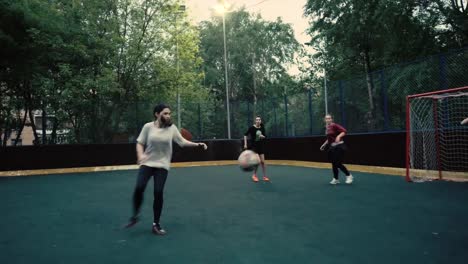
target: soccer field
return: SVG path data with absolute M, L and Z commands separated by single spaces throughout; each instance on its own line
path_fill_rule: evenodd
M 149 183 L 145 194 L 142 221 L 130 229 L 122 229 L 131 213 L 131 197 L 136 179 L 136 170 L 20 177 L 0 177 L 0 235 L 0 263 L 241 263 L 465 263 L 467 258 L 468 230 L 464 224 L 468 219 L 468 184 L 449 182 L 408 183 L 401 177 L 354 172 L 355 181 L 353 185 L 330 186 L 331 170 L 286 166 L 268 166 L 268 174 L 272 182 L 251 183 L 250 175 L 242 172 L 234 165 L 208 167 L 174 168 L 170 171 L 165 191 L 165 202 L 161 222 L 169 234 L 157 237 L 151 233 L 152 213 L 152 182 Z

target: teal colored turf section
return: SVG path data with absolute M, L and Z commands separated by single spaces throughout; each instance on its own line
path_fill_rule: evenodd
M 131 213 L 131 198 L 138 171 L 125 171 L 5 178 L 0 178 L 0 263 L 8 264 L 25 263 L 101 263 L 236 263 L 316 263 L 320 264 L 407 263 L 468 263 L 468 184 L 451 182 L 407 183 L 400 177 L 361 173 L 354 173 L 356 184 L 333 186 L 328 184 L 331 178 L 331 170 L 281 166 L 268 166 L 268 174 L 272 182 L 251 183 L 249 174 L 242 172 L 235 166 L 177 168 L 170 171 L 166 185 L 162 224 L 169 233 L 165 237 L 151 234 L 153 182 L 149 183 L 145 196 L 142 221 L 131 229 L 122 229 Z

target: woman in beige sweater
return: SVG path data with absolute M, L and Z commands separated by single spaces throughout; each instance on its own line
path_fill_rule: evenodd
M 136 148 L 138 164 L 140 165 L 136 184 L 133 196 L 133 215 L 126 227 L 130 227 L 136 224 L 139 220 L 139 214 L 143 199 L 143 194 L 147 184 L 151 177 L 154 177 L 154 190 L 153 211 L 154 217 L 152 229 L 153 233 L 159 235 L 165 235 L 166 231 L 160 226 L 160 220 L 163 204 L 163 193 L 165 182 L 167 178 L 172 156 L 172 141 L 176 142 L 180 147 L 199 147 L 207 150 L 207 145 L 203 143 L 197 143 L 189 141 L 183 138 L 175 125 L 171 121 L 171 112 L 170 107 L 164 104 L 160 104 L 155 107 L 153 113 L 156 121 L 147 123 L 143 126 L 142 130 L 137 140 Z

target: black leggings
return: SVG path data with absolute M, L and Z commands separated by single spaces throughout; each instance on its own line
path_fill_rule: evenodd
M 165 169 L 159 168 L 155 168 L 142 165 L 139 170 L 138 174 L 137 183 L 134 191 L 133 198 L 133 202 L 134 216 L 137 216 L 139 214 L 143 200 L 143 194 L 145 190 L 147 184 L 150 178 L 154 175 L 154 198 L 153 205 L 154 223 L 159 223 L 163 205 L 163 192 L 165 183 L 169 172 Z
M 344 144 L 340 144 L 329 148 L 328 153 L 328 158 L 332 165 L 333 174 L 335 179 L 338 179 L 339 169 L 347 176 L 351 175 L 350 174 L 346 167 L 343 164 L 344 155 L 345 149 L 346 148 Z

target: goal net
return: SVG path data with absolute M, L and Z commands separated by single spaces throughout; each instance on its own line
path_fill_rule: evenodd
M 468 87 L 452 89 L 428 93 L 413 95 L 407 97 L 406 125 L 407 129 L 406 152 L 406 180 L 417 182 L 437 179 L 452 180 L 468 180 L 468 124 L 462 124 L 462 121 L 468 118 Z

